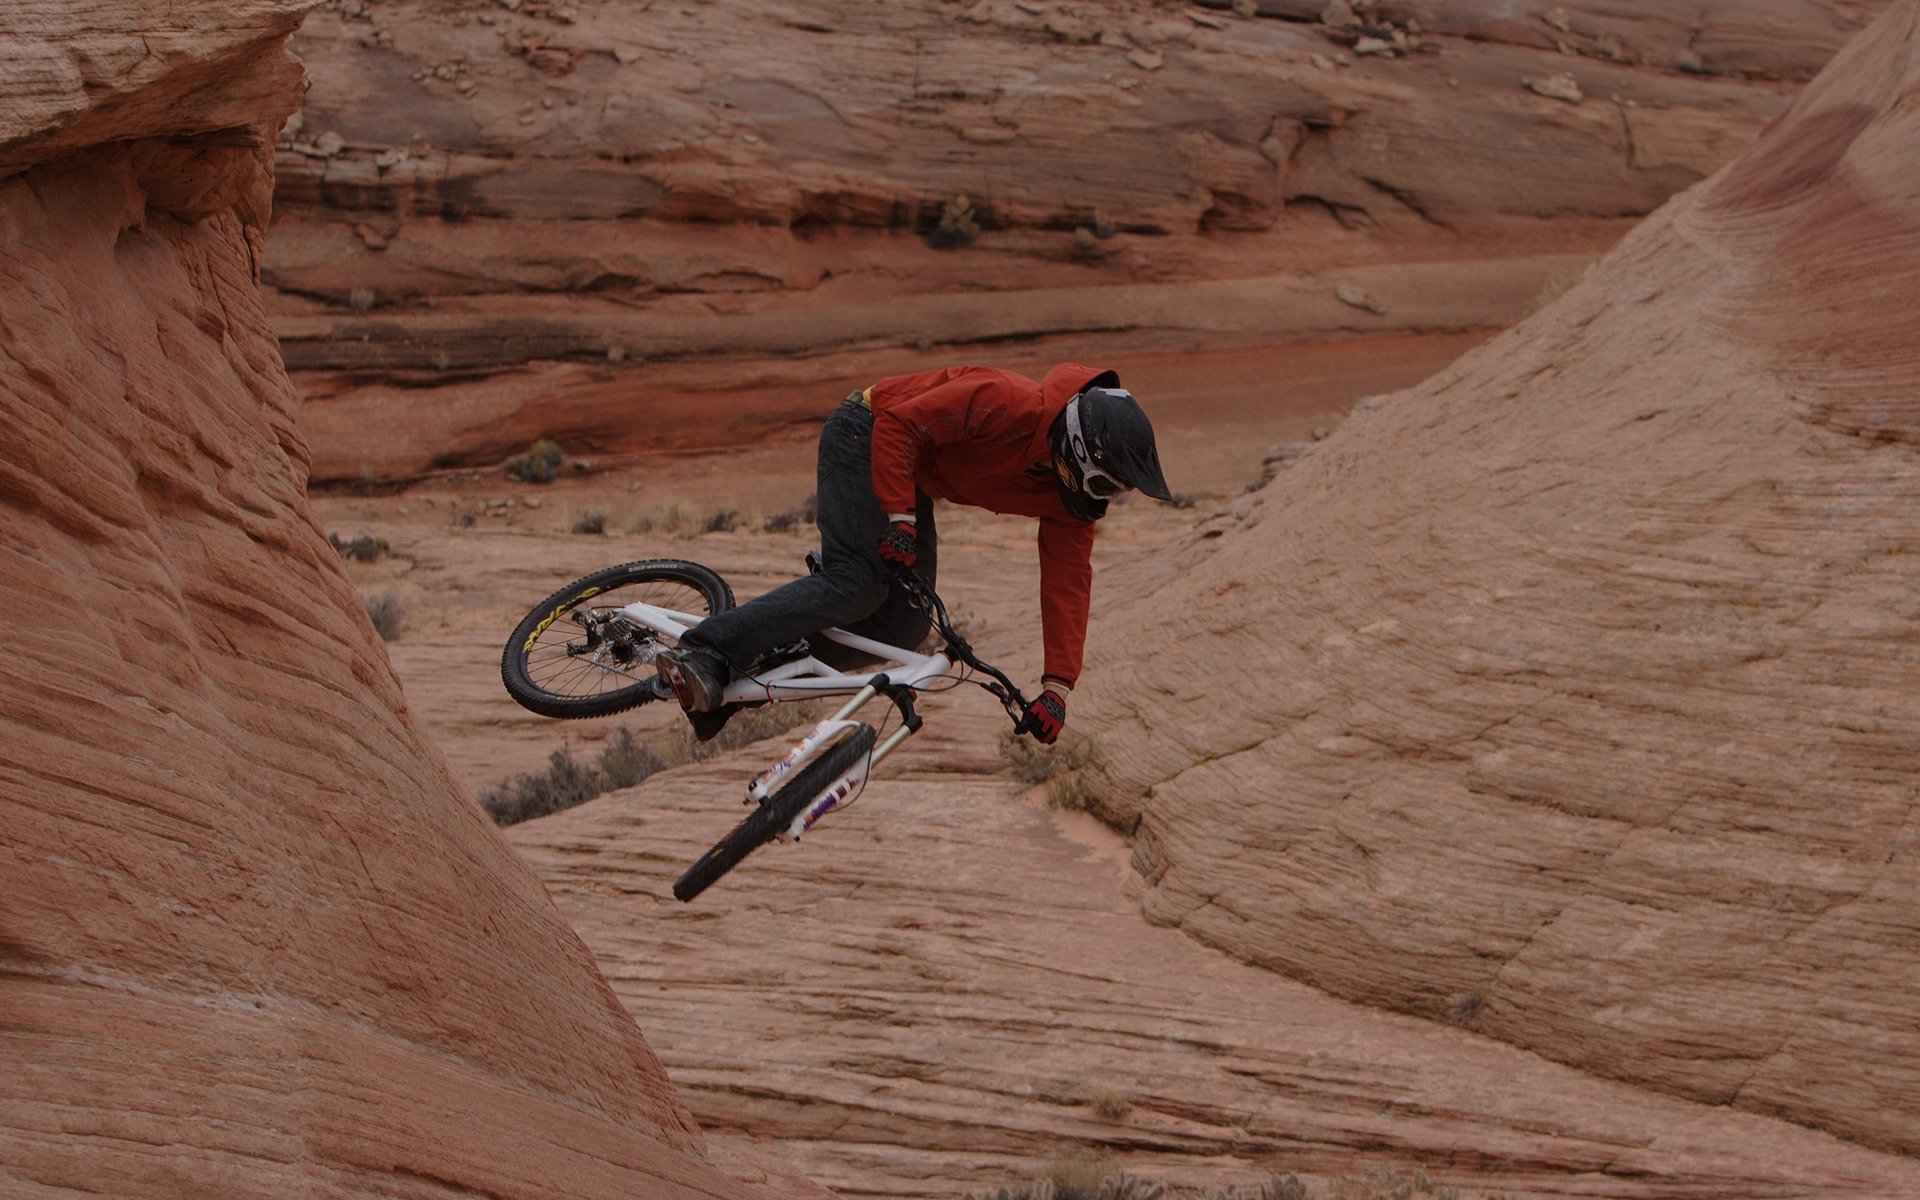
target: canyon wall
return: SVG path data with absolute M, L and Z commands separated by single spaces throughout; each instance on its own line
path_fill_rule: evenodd
M 1920 830 L 1913 779 L 1920 766 L 1920 457 L 1920 5 L 1902 0 L 1845 49 L 1747 155 L 1647 220 L 1565 297 L 1421 386 L 1377 400 L 1167 557 L 1095 632 L 1085 708 L 1105 750 L 1100 811 L 1132 835 L 1150 914 L 1235 954 L 1346 996 L 1454 1023 L 1588 1069 L 1712 1103 L 1787 1117 L 1878 1147 L 1920 1153 Z
M 1679 19 L 1665 3 L 1346 3 L 1175 4 L 1153 0 L 762 4 L 723 0 L 640 6 L 579 0 L 332 0 L 299 35 L 317 85 L 279 148 L 279 213 L 265 263 L 273 320 L 304 396 L 317 480 L 412 474 L 441 466 L 492 464 L 545 433 L 600 456 L 740 444 L 784 424 L 810 424 L 851 383 L 948 359 L 991 358 L 1008 340 L 1062 339 L 1066 359 L 1411 330 L 1496 329 L 1521 316 L 1544 283 L 1577 269 L 1670 195 L 1728 162 L 1880 3 L 1704 3 Z
M 409 713 L 390 665 L 306 500 L 307 450 L 256 279 L 278 127 L 299 102 L 304 75 L 284 48 L 308 0 L 243 0 L 206 12 L 158 0 L 29 0 L 0 14 L 0 51 L 12 84 L 0 104 L 0 584 L 11 648 L 0 673 L 0 1062 L 0 1190 L 11 1194 L 662 1197 L 825 1196 L 743 1162 L 721 1171 L 650 1050 L 541 886 L 457 785 Z

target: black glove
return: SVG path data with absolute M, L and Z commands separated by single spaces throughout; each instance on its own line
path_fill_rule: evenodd
M 878 554 L 883 563 L 898 573 L 910 572 L 916 565 L 918 557 L 917 540 L 917 525 L 913 522 L 897 520 L 891 524 L 879 543 Z
M 1066 718 L 1066 708 L 1064 698 L 1054 691 L 1043 691 L 1037 698 L 1027 705 L 1021 731 L 1031 734 L 1041 744 L 1051 744 L 1055 742 L 1063 729 Z

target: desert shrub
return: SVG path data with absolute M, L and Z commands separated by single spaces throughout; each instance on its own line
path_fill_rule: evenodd
M 599 508 L 590 508 L 578 512 L 573 520 L 572 533 L 579 534 L 599 535 L 604 533 L 607 520 L 607 511 Z
M 593 762 L 581 762 L 565 746 L 550 754 L 547 770 L 518 775 L 479 792 L 476 798 L 498 825 L 505 826 L 577 806 L 606 792 L 632 786 L 675 763 L 642 742 L 624 726 L 611 735 Z
M 1071 811 L 1083 811 L 1089 806 L 1085 788 L 1077 775 L 1064 775 L 1048 780 L 1044 800 L 1049 808 Z
M 1042 1181 L 1051 1184 L 1053 1200 L 1104 1200 L 1114 1192 L 1111 1184 L 1119 1175 L 1119 1166 L 1112 1158 L 1103 1156 L 1086 1156 L 1052 1160 L 1042 1170 Z
M 392 642 L 398 640 L 404 630 L 405 616 L 405 603 L 396 592 L 387 590 L 362 596 L 364 610 L 375 630 L 384 641 Z
M 662 533 L 683 538 L 689 538 L 715 532 L 731 532 L 742 527 L 745 522 L 737 510 L 722 508 L 703 514 L 681 502 L 674 502 L 635 517 L 629 524 L 629 531 L 635 533 Z
M 790 532 L 802 525 L 813 525 L 817 520 L 817 494 L 810 494 L 797 509 L 789 510 L 768 517 L 763 523 L 764 532 L 783 533 Z
M 592 762 L 579 761 L 566 746 L 551 753 L 547 770 L 522 774 L 480 791 L 476 798 L 498 826 L 506 826 L 574 807 L 607 792 L 633 786 L 660 771 L 712 757 L 819 720 L 831 709 L 828 700 L 770 705 L 738 711 L 715 739 L 701 744 L 686 725 L 649 745 L 624 726 L 612 733 Z
M 1076 771 L 1095 761 L 1100 753 L 1096 738 L 1086 737 L 1050 746 L 1039 744 L 1026 735 L 1002 734 L 998 749 L 1011 774 L 1022 783 L 1035 784 L 1049 781 L 1062 771 Z
M 629 729 L 622 727 L 611 736 L 599 754 L 598 765 L 603 790 L 617 790 L 634 785 L 669 765 L 660 755 L 639 741 Z
M 1093 1091 L 1088 1098 L 1089 1106 L 1095 1114 L 1106 1120 L 1115 1121 L 1122 1119 L 1132 1111 L 1133 1105 L 1132 1099 L 1124 1093 L 1112 1088 L 1101 1088 Z
M 1074 249 L 1077 256 L 1084 257 L 1095 257 L 1099 249 L 1099 240 L 1091 227 L 1082 226 L 1075 229 L 1074 234 Z
M 569 749 L 564 747 L 551 753 L 547 771 L 521 774 L 496 787 L 484 789 L 478 795 L 479 802 L 499 826 L 504 826 L 535 818 L 578 805 L 604 791 L 599 773 L 591 766 L 574 759 Z
M 927 234 L 926 241 L 929 246 L 942 249 L 963 247 L 972 243 L 980 231 L 973 203 L 966 196 L 957 196 L 944 203 L 938 224 Z
M 373 289 L 362 286 L 353 288 L 349 293 L 349 307 L 356 313 L 363 314 L 369 311 L 376 304 L 377 296 Z
M 355 561 L 373 562 L 391 551 L 387 540 L 364 534 L 357 535 L 350 539 L 344 539 L 337 533 L 329 533 L 329 542 L 343 558 Z
M 508 460 L 506 468 L 509 475 L 524 482 L 547 483 L 556 478 L 564 462 L 564 452 L 557 442 L 544 438 L 537 441 L 524 453 Z

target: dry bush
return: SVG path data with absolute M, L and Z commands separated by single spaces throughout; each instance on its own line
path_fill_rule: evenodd
M 507 461 L 506 468 L 509 475 L 524 482 L 547 483 L 556 478 L 564 462 L 564 452 L 557 442 L 544 438 L 535 442 L 526 453 L 515 456 Z
M 363 606 L 372 625 L 382 639 L 389 642 L 398 640 L 404 629 L 406 610 L 404 602 L 396 592 L 388 590 L 363 596 Z
M 927 244 L 934 248 L 959 248 L 970 244 L 978 236 L 980 229 L 972 202 L 966 196 L 957 196 L 944 203 L 938 224 L 926 236 Z
M 762 525 L 765 532 L 780 533 L 792 532 L 802 525 L 814 525 L 817 518 L 817 493 L 808 495 L 799 508 L 782 512 L 766 518 Z
M 1077 771 L 1099 759 L 1098 740 L 1090 736 L 1078 738 L 1048 746 L 1035 742 L 1025 735 L 1009 734 L 1001 735 L 998 748 L 1012 775 L 1022 783 L 1037 784 L 1051 780 L 1062 771 Z
M 1051 809 L 1070 811 L 1084 811 L 1090 806 L 1085 787 L 1077 775 L 1069 774 L 1056 777 L 1047 782 L 1045 797 L 1046 806 Z
M 1108 1156 L 1085 1156 L 1052 1160 L 1043 1168 L 1042 1181 L 1052 1185 L 1052 1200 L 1106 1200 L 1113 1192 L 1112 1181 L 1117 1181 L 1120 1175 L 1119 1164 Z
M 597 508 L 588 508 L 577 513 L 572 524 L 572 532 L 576 534 L 597 535 L 604 534 L 608 515 L 605 509 Z
M 628 532 L 636 534 L 658 533 L 685 539 L 715 532 L 731 532 L 749 524 L 736 509 L 722 508 L 703 513 L 682 502 L 675 501 L 634 517 L 627 525 Z
M 1088 1097 L 1089 1106 L 1095 1114 L 1105 1120 L 1116 1121 L 1123 1119 L 1132 1111 L 1133 1102 L 1130 1096 L 1114 1088 L 1105 1087 L 1094 1090 Z
M 497 824 L 503 826 L 538 817 L 578 805 L 606 790 L 595 768 L 574 759 L 569 749 L 563 748 L 552 753 L 547 771 L 522 774 L 498 786 L 482 790 L 476 798 Z
M 479 792 L 476 799 L 499 826 L 509 825 L 573 807 L 605 793 L 636 785 L 657 772 L 704 759 L 792 730 L 797 725 L 815 723 L 831 709 L 829 701 L 807 701 L 765 705 L 738 711 L 716 738 L 700 744 L 685 725 L 647 745 L 629 729 L 622 726 L 611 735 L 591 763 L 578 761 L 566 746 L 551 753 L 547 770 L 518 775 Z
M 344 539 L 337 533 L 329 533 L 329 542 L 343 558 L 355 561 L 372 562 L 391 552 L 390 544 L 384 539 L 365 534 L 357 535 L 350 539 Z

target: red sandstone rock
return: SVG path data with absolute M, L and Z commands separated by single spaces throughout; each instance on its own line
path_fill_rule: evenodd
M 676 398 L 655 382 L 662 361 L 781 358 L 809 405 L 843 381 L 838 356 L 886 345 L 917 356 L 975 357 L 1004 340 L 1101 332 L 1116 351 L 1150 340 L 1201 349 L 1275 337 L 1505 326 L 1570 256 L 1598 253 L 1639 216 L 1734 156 L 1878 3 L 1711 5 L 1677 18 L 1668 5 L 1363 4 L 1368 20 L 1388 22 L 1390 55 L 1351 56 L 1355 31 L 1321 24 L 1322 3 L 1269 3 L 1258 20 L 1133 0 L 1072 5 L 813 3 L 804 13 L 732 0 L 694 5 L 473 6 L 386 0 L 317 13 L 299 37 L 317 83 L 279 157 L 281 215 L 267 257 L 276 326 L 310 402 L 317 479 L 499 462 L 531 429 L 599 454 L 644 451 L 677 434 L 659 415 Z M 1330 274 L 1356 270 L 1393 275 L 1423 303 L 1326 319 Z M 921 241 L 963 197 L 979 230 L 959 249 L 933 250 Z M 594 367 L 604 395 L 540 396 L 558 361 Z M 389 413 L 395 426 L 370 452 L 354 432 L 370 406 Z M 1585 101 L 1536 96 L 1522 80 L 1567 74 Z M 1242 289 L 1243 327 L 1206 319 L 1223 289 Z M 514 406 L 468 400 L 479 379 Z M 585 413 L 624 399 L 625 423 Z
M 296 105 L 300 71 L 282 47 L 304 3 L 227 4 L 217 29 L 155 3 L 13 4 L 0 19 L 0 46 L 31 86 L 0 101 L 0 375 L 0 601 L 8 614 L 9 651 L 0 675 L 0 823 L 6 830 L 0 935 L 0 1193 L 26 1194 L 656 1197 L 822 1196 L 818 1188 L 745 1164 L 722 1171 L 641 1036 L 543 890 L 459 788 L 406 709 L 394 672 L 305 502 L 306 450 L 254 273 L 272 173 L 264 139 Z
M 1104 813 L 1132 835 L 1151 915 L 1243 957 L 1344 996 L 1449 1020 L 1566 1062 L 1696 1099 L 1791 1118 L 1879 1148 L 1920 1152 L 1920 870 L 1912 780 L 1920 725 L 1915 512 L 1920 509 L 1920 353 L 1920 5 L 1902 0 L 1845 49 L 1747 155 L 1649 220 L 1560 301 L 1417 388 L 1369 404 L 1234 513 L 1136 581 L 1146 593 L 1099 624 L 1083 709 L 1112 730 Z

